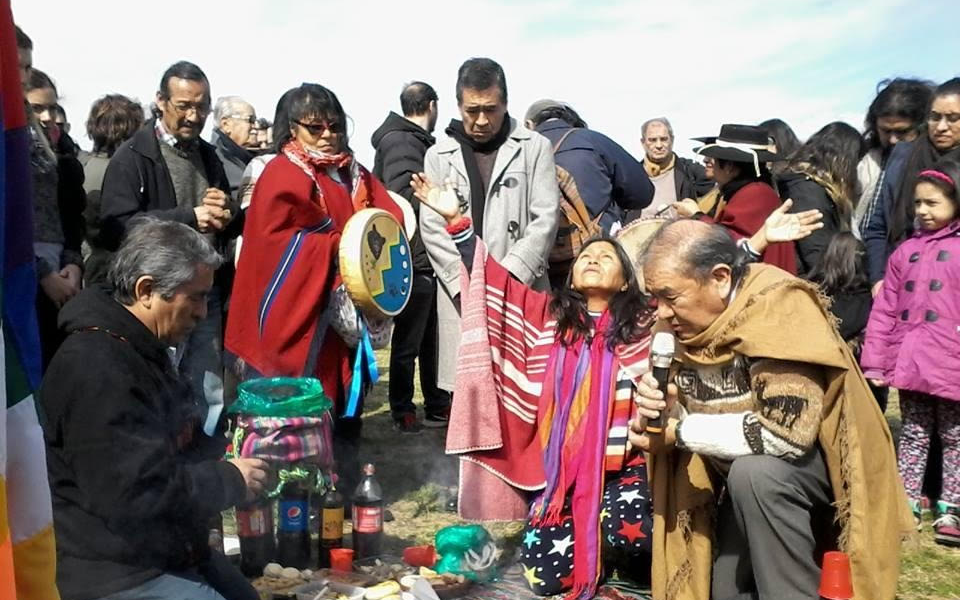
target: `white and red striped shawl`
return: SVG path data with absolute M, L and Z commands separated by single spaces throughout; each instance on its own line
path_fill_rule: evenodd
M 537 413 L 555 332 L 555 321 L 549 311 L 550 295 L 530 288 L 512 277 L 507 270 L 487 255 L 485 244 L 478 237 L 471 272 L 461 267 L 461 334 L 455 387 L 446 443 L 446 453 L 460 456 L 459 513 L 463 519 L 488 521 L 525 519 L 528 515 L 527 493 L 544 488 L 543 448 L 537 434 Z M 620 369 L 636 380 L 647 370 L 649 337 L 641 342 L 616 349 Z

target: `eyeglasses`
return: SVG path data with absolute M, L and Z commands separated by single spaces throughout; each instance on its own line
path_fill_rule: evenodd
M 173 108 L 175 112 L 184 117 L 192 111 L 196 113 L 199 116 L 204 116 L 209 114 L 211 108 L 209 103 L 174 103 L 168 100 L 168 104 Z
M 322 135 L 324 131 L 328 131 L 332 134 L 337 135 L 343 134 L 345 131 L 343 124 L 339 122 L 334 122 L 330 123 L 326 122 L 316 123 L 306 123 L 296 120 L 292 121 L 307 130 L 311 134 L 317 136 Z
M 229 115 L 228 118 L 235 119 L 246 122 L 252 126 L 256 126 L 258 120 L 255 116 L 251 115 L 250 116 L 244 115 Z
M 945 119 L 948 125 L 954 125 L 960 122 L 960 113 L 951 113 L 943 114 L 933 111 L 931 111 L 928 116 L 927 120 L 929 125 L 936 125 Z

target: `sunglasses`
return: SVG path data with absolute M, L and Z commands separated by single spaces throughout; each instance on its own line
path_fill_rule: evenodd
M 329 131 L 331 134 L 338 135 L 345 133 L 345 129 L 342 123 L 336 122 L 306 123 L 296 120 L 292 121 L 307 130 L 312 135 L 318 136 L 322 135 L 325 131 Z

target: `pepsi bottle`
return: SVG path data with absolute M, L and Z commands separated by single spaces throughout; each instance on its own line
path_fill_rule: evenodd
M 307 489 L 301 484 L 297 482 L 288 482 L 284 487 L 278 501 L 277 554 L 277 560 L 283 567 L 293 567 L 299 569 L 305 569 L 309 567 L 311 549 L 309 527 L 309 494 Z

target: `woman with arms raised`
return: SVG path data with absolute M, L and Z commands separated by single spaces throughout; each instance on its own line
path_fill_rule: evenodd
M 642 581 L 648 580 L 652 518 L 644 456 L 626 443 L 627 424 L 633 413 L 634 382 L 645 372 L 654 310 L 638 283 L 629 256 L 615 239 L 603 237 L 588 241 L 575 259 L 566 284 L 551 295 L 533 290 L 517 280 L 487 254 L 453 190 L 436 188 L 424 175 L 413 176 L 413 187 L 421 202 L 442 216 L 466 266 L 461 291 L 463 329 L 447 452 L 462 454 L 460 512 L 466 517 L 478 519 L 505 518 L 501 505 L 476 507 L 477 499 L 504 482 L 514 489 L 534 493 L 521 550 L 525 578 L 533 591 L 544 596 L 566 591 L 569 598 L 592 598 L 604 571 L 611 572 L 614 566 Z M 768 219 L 772 229 L 763 229 L 749 241 L 751 251 L 762 252 L 769 241 L 800 238 L 817 227 L 818 212 L 785 215 L 789 202 Z M 492 444 L 475 433 L 484 422 L 500 423 Z M 459 429 L 461 420 L 482 424 Z M 490 501 L 503 505 L 505 495 Z

